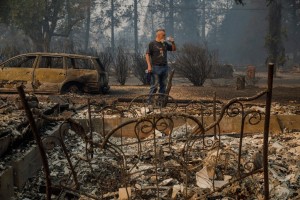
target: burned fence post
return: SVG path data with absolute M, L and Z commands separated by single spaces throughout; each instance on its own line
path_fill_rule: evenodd
M 264 180 L 264 199 L 267 200 L 269 199 L 269 186 L 268 167 L 268 142 L 270 123 L 270 116 L 272 97 L 273 80 L 274 70 L 274 65 L 273 63 L 269 63 L 268 74 L 268 84 L 266 100 L 265 123 L 264 126 L 263 149 L 263 160 Z
M 26 100 L 26 97 L 24 91 L 23 86 L 22 86 L 17 87 L 17 88 L 23 107 L 25 111 L 34 137 L 36 141 L 40 152 L 43 165 L 44 169 L 45 176 L 46 180 L 46 199 L 49 200 L 51 199 L 51 186 L 50 173 L 49 166 L 46 153 L 43 147 L 43 144 L 38 130 L 36 126 L 36 124 L 31 111 Z
M 214 123 L 217 119 L 216 114 L 216 91 L 214 91 L 213 102 L 213 117 Z M 214 126 L 214 136 L 215 140 L 217 137 L 216 136 L 217 132 L 217 128 L 218 127 Z
M 165 107 L 167 105 L 168 101 L 168 97 L 171 90 L 172 85 L 172 81 L 175 71 L 176 70 L 172 69 L 169 74 L 168 79 L 167 85 L 166 87 L 166 91 L 165 93 L 166 95 L 163 102 L 162 103 L 163 107 Z
M 245 89 L 245 76 L 238 76 L 236 82 L 236 88 L 237 90 L 241 90 Z

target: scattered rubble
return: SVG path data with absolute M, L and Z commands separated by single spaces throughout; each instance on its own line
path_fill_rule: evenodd
M 69 195 L 76 199 L 112 199 L 116 198 L 125 199 L 217 199 L 263 199 L 262 148 L 262 135 L 247 136 L 243 138 L 240 165 L 238 167 L 238 158 L 240 139 L 223 135 L 219 138 L 213 137 L 204 137 L 199 139 L 187 138 L 187 133 L 195 131 L 195 124 L 188 123 L 173 128 L 173 132 L 167 134 L 161 130 L 155 130 L 155 134 L 150 134 L 145 138 L 130 138 L 110 137 L 107 146 L 102 146 L 105 138 L 99 133 L 93 132 L 93 147 L 89 146 L 84 138 L 71 130 L 63 134 L 67 139 L 63 140 L 68 150 L 67 155 L 62 146 L 56 146 L 48 151 L 52 182 L 58 187 L 53 193 L 53 198 L 63 198 Z M 300 132 L 286 132 L 280 135 L 271 135 L 270 140 L 269 170 L 271 199 L 300 199 L 300 165 L 299 161 L 300 153 Z M 0 128 L 0 139 L 8 135 L 18 138 L 22 136 L 24 132 L 28 131 L 28 126 L 19 130 L 16 124 L 22 124 L 26 119 L 23 111 L 19 109 L 17 103 L 11 103 L 4 99 L 0 99 Z M 124 105 L 104 110 L 105 103 L 98 106 L 92 105 L 90 110 L 93 118 L 115 118 L 124 117 L 130 119 L 137 117 L 145 117 L 148 113 L 148 107 L 133 106 L 129 109 Z M 16 193 L 16 199 L 40 199 L 44 197 L 45 181 L 42 170 L 38 176 L 28 181 L 23 191 Z M 190 103 L 185 105 L 163 108 L 190 114 L 194 116 L 213 116 L 214 109 L 220 112 L 222 104 L 218 104 L 215 109 L 213 103 L 205 104 Z M 299 106 L 284 106 L 274 102 L 271 111 L 273 115 L 299 115 Z M 44 110 L 56 105 L 50 102 L 39 102 L 32 98 L 32 106 Z M 79 108 L 60 98 L 50 97 L 51 100 L 69 109 Z M 89 108 L 85 108 L 75 115 L 75 119 L 88 119 Z M 264 112 L 265 106 L 249 104 L 243 109 Z M 0 171 L 5 169 L 9 161 L 4 159 L 0 164 Z M 154 108 L 152 114 L 161 113 L 161 108 Z M 45 131 L 45 136 L 51 136 L 50 132 Z M 74 169 L 77 176 L 74 176 Z
M 126 187 L 128 187 L 128 194 L 134 199 L 157 199 L 157 184 L 159 191 L 159 196 L 163 199 L 205 199 L 209 198 L 228 199 L 263 199 L 263 175 L 261 169 L 261 163 L 256 165 L 257 169 L 255 169 L 253 159 L 257 153 L 261 152 L 262 146 L 262 135 L 247 136 L 243 139 L 242 158 L 242 175 L 257 170 L 259 171 L 238 181 L 240 176 L 237 169 L 237 158 L 239 139 L 227 136 L 221 136 L 220 145 L 205 151 L 195 151 L 200 144 L 194 144 L 195 149 L 191 153 L 192 158 L 187 166 L 187 172 L 178 157 L 185 143 L 182 137 L 183 133 L 178 133 L 184 129 L 179 126 L 174 133 L 174 139 L 171 144 L 171 148 L 166 136 L 157 134 L 157 149 L 153 145 L 153 137 L 151 136 L 141 143 L 141 147 L 134 145 L 136 138 L 123 138 L 123 145 L 122 150 L 126 157 L 126 170 L 122 165 L 122 159 L 100 149 L 95 149 L 93 158 L 89 163 L 85 155 L 86 143 L 72 131 L 69 131 L 67 145 L 71 155 L 72 162 L 76 168 L 80 185 L 81 196 L 89 195 L 101 199 L 111 199 L 126 195 Z M 300 193 L 300 132 L 289 134 L 283 134 L 270 137 L 269 162 L 270 191 L 271 199 L 300 199 Z M 55 147 L 49 154 L 51 166 L 51 179 L 58 184 L 75 184 L 68 164 L 59 147 Z M 39 190 L 44 184 L 42 172 L 37 178 L 28 183 L 23 192 L 17 193 L 17 197 L 21 199 L 27 198 L 31 199 L 39 198 L 43 195 Z M 121 144 L 119 138 L 112 137 L 111 142 L 115 144 Z M 102 141 L 100 134 L 94 133 L 95 141 Z M 207 141 L 219 141 L 212 138 L 206 138 Z M 138 148 L 143 148 L 142 152 Z M 33 188 L 36 194 L 32 192 Z
M 14 146 L 15 142 L 16 144 L 22 143 L 22 140 L 27 141 L 32 137 L 30 133 L 30 129 L 27 118 L 21 104 L 20 100 L 17 97 L 14 102 L 6 98 L 0 98 L 0 157 L 9 149 L 7 148 Z M 38 108 L 41 112 L 54 113 L 56 104 L 49 102 L 39 102 L 35 96 L 28 95 L 26 98 L 31 108 Z M 42 125 L 42 121 L 37 121 L 39 127 L 43 126 Z

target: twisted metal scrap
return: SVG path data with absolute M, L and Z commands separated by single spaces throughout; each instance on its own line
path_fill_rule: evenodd
M 133 171 L 135 173 L 131 173 L 141 161 L 145 160 L 144 155 L 146 148 L 145 144 L 150 144 L 153 148 L 154 157 L 152 158 L 154 166 L 153 168 L 155 175 L 156 198 L 160 198 L 160 188 L 159 181 L 160 167 L 166 162 L 161 158 L 164 153 L 161 145 L 159 144 L 160 140 L 157 135 L 157 131 L 162 132 L 165 136 L 164 138 L 168 148 L 167 150 L 170 154 L 170 158 L 174 159 L 180 167 L 179 170 L 186 174 L 186 178 L 184 181 L 186 185 L 191 181 L 189 177 L 192 171 L 188 167 L 193 158 L 191 154 L 196 147 L 194 146 L 196 141 L 200 141 L 198 145 L 201 143 L 202 147 L 197 146 L 197 150 L 208 150 L 214 146 L 214 142 L 210 141 L 209 139 L 205 140 L 204 133 L 204 129 L 200 121 L 195 117 L 181 113 L 167 113 L 163 114 L 154 114 L 138 119 L 133 119 L 123 123 L 108 133 L 104 139 L 101 147 L 105 149 L 116 148 L 124 155 L 129 152 L 121 151 L 125 146 L 136 145 L 137 152 L 132 155 L 123 156 L 123 165 L 119 167 L 124 167 L 124 171 L 127 171 L 128 182 L 124 182 L 124 187 L 126 188 L 136 180 L 129 178 L 134 176 L 134 174 L 142 172 Z M 197 127 L 191 132 L 185 132 L 184 143 L 179 155 L 177 154 L 175 149 L 171 148 L 174 142 L 172 137 L 174 125 L 174 119 L 178 118 L 181 118 L 192 121 Z M 114 134 L 123 128 L 132 124 L 134 124 L 134 130 L 136 142 L 125 143 L 127 141 L 116 142 Z M 150 139 L 142 139 L 145 135 L 150 136 L 154 136 Z M 133 164 L 132 156 L 135 156 Z M 127 162 L 131 159 L 131 163 Z M 186 191 L 187 193 L 187 186 Z

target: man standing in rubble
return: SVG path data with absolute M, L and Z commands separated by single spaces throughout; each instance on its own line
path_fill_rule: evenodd
M 150 97 L 157 92 L 158 87 L 159 85 L 159 93 L 161 94 L 165 94 L 166 90 L 166 84 L 168 76 L 167 50 L 168 51 L 176 51 L 176 46 L 173 37 L 168 37 L 168 43 L 166 40 L 166 33 L 164 29 L 158 29 L 156 32 L 156 36 L 155 40 L 151 41 L 148 46 L 148 48 L 146 54 L 146 58 L 148 73 L 151 74 L 150 88 L 150 92 L 149 93 Z

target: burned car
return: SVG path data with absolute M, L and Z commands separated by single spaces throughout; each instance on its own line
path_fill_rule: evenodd
M 27 92 L 42 93 L 65 93 L 69 92 L 76 93 L 84 92 L 93 93 L 107 93 L 109 89 L 108 82 L 108 76 L 98 57 L 60 53 L 28 53 L 13 57 L 1 63 L 0 64 L 0 92 L 16 92 L 16 87 L 22 85 Z

